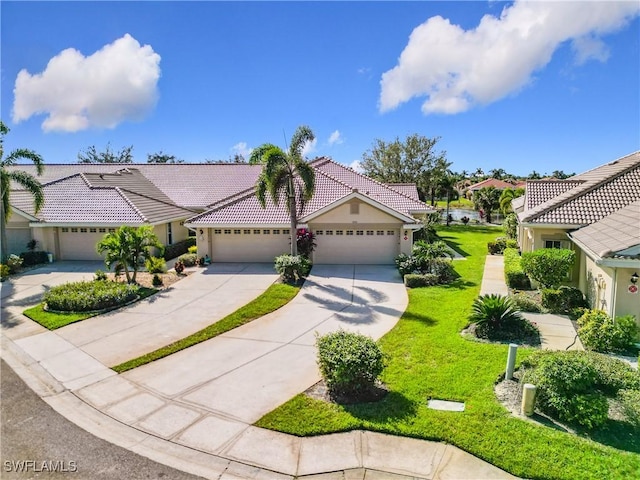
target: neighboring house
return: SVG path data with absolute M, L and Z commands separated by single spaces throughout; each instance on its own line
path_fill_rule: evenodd
M 85 164 L 62 165 L 51 164 L 45 166 L 45 173 L 39 179 L 44 186 L 45 206 L 36 216 L 33 211 L 32 199 L 25 191 L 15 190 L 10 193 L 13 213 L 7 229 L 11 252 L 22 252 L 31 238 L 38 239 L 40 248 L 54 253 L 56 258 L 70 260 L 99 259 L 94 246 L 104 234 L 122 225 L 152 225 L 161 242 L 166 244 L 175 243 L 195 233 L 199 256 L 209 255 L 214 262 L 248 261 L 271 262 L 276 255 L 289 252 L 289 216 L 284 205 L 275 206 L 269 199 L 265 210 L 258 203 L 253 189 L 262 168 L 258 165 L 238 164 Z M 304 205 L 299 213 L 300 227 L 309 228 L 317 234 L 315 263 L 362 263 L 389 264 L 401 252 L 410 253 L 413 231 L 422 227 L 418 217 L 433 210 L 418 200 L 416 185 L 405 184 L 390 186 L 375 181 L 327 158 L 319 158 L 310 163 L 316 171 L 316 189 L 313 199 Z M 33 173 L 28 165 L 14 167 Z
M 545 248 L 571 248 L 577 252 L 577 261 L 572 274 L 572 279 L 587 296 L 593 308 L 599 308 L 614 316 L 633 314 L 640 322 L 640 294 L 632 281 L 640 272 L 640 152 L 636 152 L 619 159 L 565 180 L 540 180 L 527 182 L 525 196 L 515 199 L 512 204 L 519 220 L 518 239 L 521 250 L 525 252 Z

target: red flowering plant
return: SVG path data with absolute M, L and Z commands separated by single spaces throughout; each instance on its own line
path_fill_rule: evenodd
M 309 230 L 305 228 L 297 229 L 297 246 L 299 255 L 309 259 L 316 246 L 315 239 L 315 235 Z

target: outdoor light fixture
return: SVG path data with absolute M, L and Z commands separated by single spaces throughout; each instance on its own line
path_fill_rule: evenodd
M 203 229 L 200 229 L 199 231 L 200 235 L 203 235 L 204 232 Z
M 630 279 L 631 283 L 635 285 L 637 283 L 639 278 L 640 278 L 637 273 L 633 273 Z

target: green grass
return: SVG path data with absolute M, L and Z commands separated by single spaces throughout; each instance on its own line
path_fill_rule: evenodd
M 92 312 L 80 312 L 58 313 L 45 311 L 43 302 L 38 305 L 23 311 L 24 315 L 48 329 L 53 330 L 63 327 L 72 323 L 78 322 L 98 315 L 98 313 Z M 141 287 L 139 291 L 140 300 L 148 297 L 158 292 L 157 289 Z M 111 311 L 122 307 L 117 307 L 109 311 Z
M 114 371 L 121 373 L 157 360 L 217 336 L 274 311 L 283 306 L 296 296 L 301 287 L 284 284 L 273 284 L 261 295 L 251 302 L 222 319 L 191 335 L 154 351 L 112 367 Z
M 469 200 L 465 198 L 460 198 L 457 200 L 452 200 L 450 203 L 450 208 L 455 209 L 461 208 L 464 209 L 474 209 L 473 201 Z M 436 207 L 446 209 L 447 204 L 446 200 L 436 200 Z
M 462 278 L 452 285 L 413 289 L 409 290 L 409 306 L 395 328 L 379 341 L 387 357 L 387 366 L 381 378 L 391 390 L 384 400 L 373 404 L 341 405 L 331 404 L 299 395 L 256 422 L 258 426 L 301 436 L 315 435 L 361 429 L 451 443 L 517 476 L 540 479 L 571 479 L 640 478 L 640 432 L 617 426 L 593 436 L 600 442 L 515 418 L 496 400 L 493 390 L 494 384 L 505 367 L 507 346 L 474 342 L 463 339 L 458 332 L 466 325 L 472 302 L 479 292 L 487 244 L 501 230 L 488 227 L 468 227 L 457 226 L 439 231 L 440 236 L 467 257 L 467 261 L 454 263 Z M 427 408 L 428 398 L 464 401 L 467 409 L 461 413 L 435 411 Z M 532 353 L 532 349 L 519 348 L 518 362 Z M 619 447 L 630 451 L 618 450 L 602 443 Z

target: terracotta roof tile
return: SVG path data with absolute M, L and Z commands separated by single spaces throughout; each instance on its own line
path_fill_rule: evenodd
M 515 188 L 514 184 L 502 180 L 491 178 L 484 180 L 475 184 L 469 186 L 468 189 L 472 191 L 478 190 L 482 188 L 489 187 L 493 187 L 502 190 L 508 188 Z

